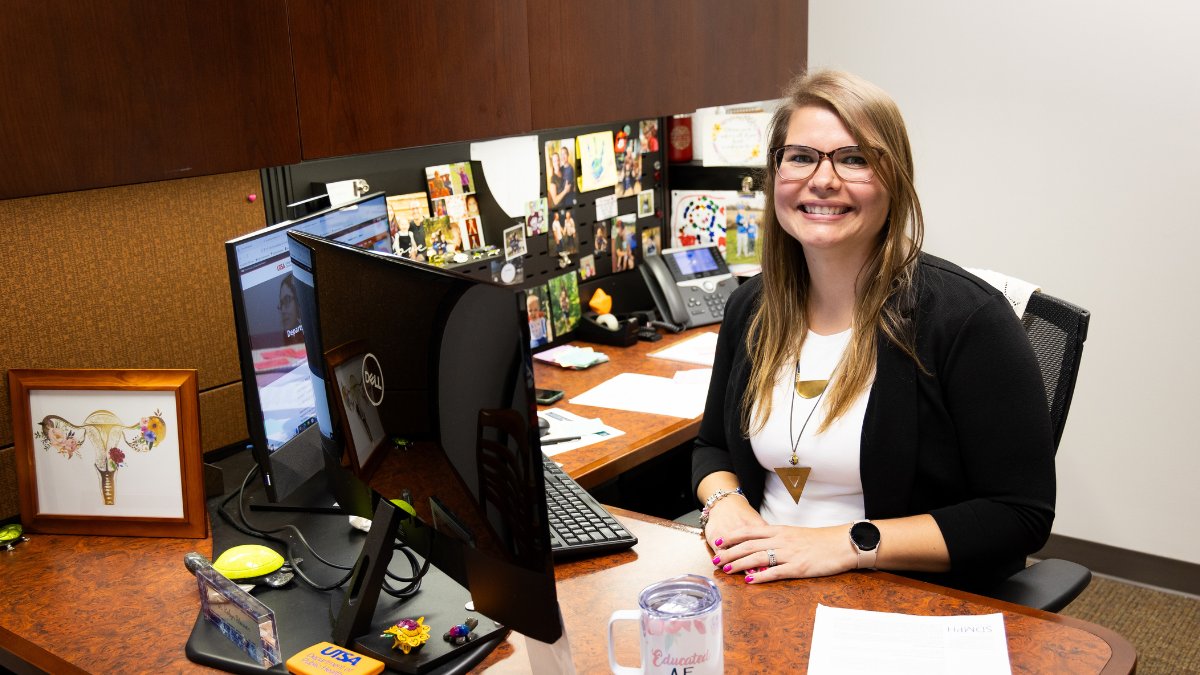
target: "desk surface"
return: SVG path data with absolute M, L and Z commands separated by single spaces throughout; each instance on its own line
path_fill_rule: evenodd
M 671 378 L 676 371 L 702 368 L 698 365 L 648 357 L 650 353 L 704 332 L 717 332 L 716 325 L 669 335 L 656 342 L 640 342 L 625 348 L 579 342 L 573 344 L 591 347 L 608 355 L 611 361 L 583 370 L 569 370 L 535 360 L 534 376 L 538 387 L 564 390 L 564 399 L 553 406 L 590 418 L 599 417 L 607 424 L 625 432 L 623 436 L 561 454 L 554 457 L 575 480 L 585 488 L 590 489 L 682 444 L 696 438 L 700 418 L 685 419 L 668 416 L 575 405 L 568 402 L 571 397 L 579 395 L 623 372 L 631 372 Z
M 558 593 L 578 672 L 607 672 L 606 621 L 612 610 L 633 607 L 640 588 L 663 578 L 690 572 L 713 576 L 723 592 L 726 623 L 726 667 L 729 672 L 802 672 L 806 666 L 816 604 L 884 611 L 947 615 L 1003 612 L 1013 672 L 1130 673 L 1137 660 L 1127 640 L 1105 628 L 1074 619 L 1003 603 L 878 572 L 854 572 L 833 577 L 748 586 L 735 577 L 714 572 L 695 530 L 629 512 L 615 511 L 641 541 L 633 551 L 557 565 Z M 219 672 L 187 661 L 183 651 L 198 610 L 195 582 L 182 566 L 182 555 L 192 550 L 211 555 L 212 540 L 195 540 L 39 535 L 11 552 L 0 552 L 0 576 L 4 581 L 6 610 L 0 613 L 0 649 L 51 673 Z M 511 637 L 479 669 L 494 674 L 529 672 L 523 638 Z M 638 660 L 630 639 L 620 659 L 629 664 Z

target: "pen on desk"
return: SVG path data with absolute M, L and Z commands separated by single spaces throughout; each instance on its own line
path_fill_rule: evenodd
M 547 439 L 541 439 L 541 445 L 548 445 L 571 441 L 580 440 L 581 436 L 571 436 L 567 437 L 563 437 Z

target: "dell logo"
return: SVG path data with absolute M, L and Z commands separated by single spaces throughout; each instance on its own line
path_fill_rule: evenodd
M 373 406 L 377 407 L 381 404 L 384 393 L 384 380 L 381 367 L 376 357 L 372 353 L 368 353 L 363 357 L 362 368 L 362 381 L 367 399 Z

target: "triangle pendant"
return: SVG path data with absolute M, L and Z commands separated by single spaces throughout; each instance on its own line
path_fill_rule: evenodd
M 796 503 L 798 503 L 808 478 L 811 471 L 811 467 L 798 467 L 790 466 L 788 467 L 780 467 L 773 469 L 781 479 L 785 487 Z

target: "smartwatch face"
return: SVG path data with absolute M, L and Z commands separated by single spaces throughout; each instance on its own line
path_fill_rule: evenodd
M 867 551 L 873 550 L 879 545 L 880 539 L 880 533 L 878 529 L 874 524 L 867 522 L 854 523 L 850 531 L 850 536 L 852 540 L 859 549 Z

